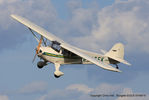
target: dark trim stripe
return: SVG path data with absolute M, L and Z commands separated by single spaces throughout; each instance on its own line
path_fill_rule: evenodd
M 48 56 L 60 58 L 64 58 L 64 56 L 62 55 L 58 55 L 50 53 L 44 52 L 43 55 L 47 55 Z

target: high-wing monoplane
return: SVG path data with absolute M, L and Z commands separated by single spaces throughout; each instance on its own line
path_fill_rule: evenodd
M 37 63 L 38 68 L 42 68 L 48 64 L 49 62 L 54 64 L 55 65 L 55 69 L 54 76 L 57 78 L 65 74 L 59 70 L 61 65 L 72 64 L 94 64 L 106 70 L 117 72 L 122 72 L 119 70 L 118 63 L 122 63 L 127 65 L 131 65 L 125 60 L 124 59 L 124 46 L 122 43 L 118 43 L 116 44 L 107 52 L 103 50 L 100 51 L 104 54 L 100 54 L 81 49 L 73 46 L 65 42 L 53 34 L 49 32 L 37 25 L 27 19 L 17 15 L 11 15 L 12 18 L 25 25 L 31 32 L 37 41 L 38 43 L 38 45 L 36 49 L 36 53 L 34 58 L 33 61 L 34 61 L 36 56 L 37 56 L 42 59 L 42 60 Z M 35 33 L 35 32 L 39 34 L 40 35 L 40 39 L 38 39 Z M 47 40 L 51 42 L 48 44 L 47 45 Z M 116 67 L 111 66 L 110 64 L 112 64 L 116 66 Z

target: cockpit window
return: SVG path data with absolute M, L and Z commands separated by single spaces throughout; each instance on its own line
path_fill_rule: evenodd
M 77 55 L 65 49 L 62 49 L 62 53 L 64 56 L 71 57 L 76 57 Z
M 60 52 L 61 48 L 60 43 L 56 41 L 52 41 L 51 48 L 53 48 L 55 51 Z

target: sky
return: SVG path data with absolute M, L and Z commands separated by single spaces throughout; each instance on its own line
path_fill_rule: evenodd
M 109 100 L 109 98 L 112 100 L 149 100 L 149 76 L 149 62 L 148 58 L 149 54 L 149 11 L 148 13 L 149 5 L 149 0 L 0 0 L 0 63 L 0 100 L 61 100 Z M 124 72 L 120 73 L 117 73 L 104 70 L 94 65 L 65 65 L 60 68 L 65 75 L 57 79 L 53 76 L 54 70 L 54 65 L 50 64 L 41 69 L 37 69 L 36 63 L 41 60 L 37 58 L 33 64 L 32 61 L 37 43 L 28 29 L 24 26 L 11 18 L 9 14 L 16 14 L 24 17 L 39 25 L 63 40 L 77 47 L 98 53 L 101 53 L 99 49 L 103 49 L 107 51 L 116 43 L 120 42 L 125 45 L 125 59 L 133 65 L 129 66 L 123 64 L 119 64 L 119 68 Z M 100 94 L 145 94 L 145 97 L 90 97 L 91 94 L 97 95 Z

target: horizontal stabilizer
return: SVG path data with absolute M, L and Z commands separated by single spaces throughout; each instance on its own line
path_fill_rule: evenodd
M 131 65 L 131 64 L 124 60 L 124 45 L 122 43 L 118 43 L 114 45 L 109 52 L 106 53 L 105 56 L 110 58 L 114 60 L 127 65 Z
M 102 49 L 99 50 L 104 54 L 105 54 L 107 53 L 108 52 Z
M 118 58 L 106 55 L 105 56 L 110 58 L 119 62 L 130 66 L 131 64 L 125 60 L 123 59 Z

